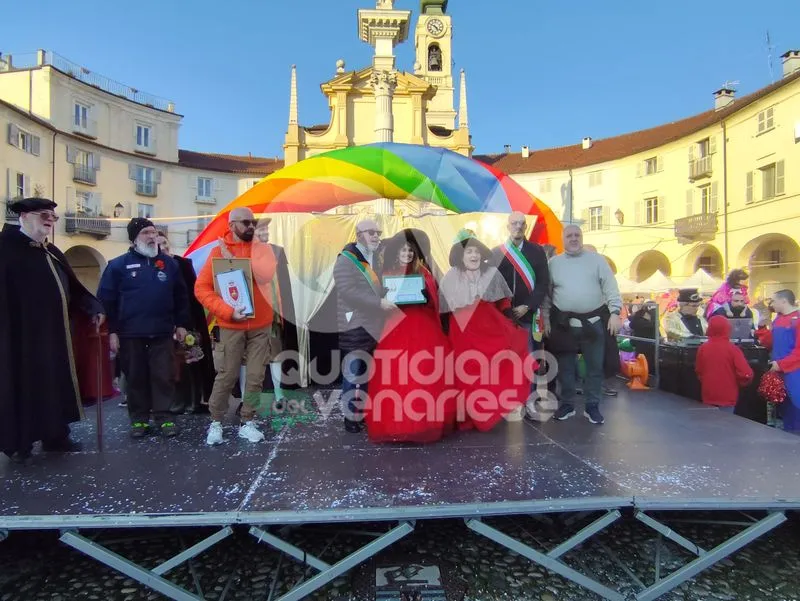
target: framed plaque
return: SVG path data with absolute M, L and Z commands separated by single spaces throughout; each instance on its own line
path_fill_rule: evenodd
M 215 290 L 226 304 L 236 309 L 240 309 L 244 315 L 251 318 L 255 316 L 253 296 L 252 267 L 250 259 L 241 259 L 213 258 L 212 263 L 212 271 Z
M 386 299 L 397 305 L 425 304 L 427 301 L 423 293 L 425 289 L 425 283 L 422 275 L 410 275 L 406 276 L 383 276 L 383 286 L 387 290 Z

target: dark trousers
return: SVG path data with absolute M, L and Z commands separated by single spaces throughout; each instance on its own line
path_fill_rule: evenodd
M 374 348 L 367 351 L 345 351 L 345 357 L 343 364 L 341 406 L 345 418 L 354 421 L 362 421 L 368 390 L 368 382 L 364 382 L 369 367 L 365 359 L 374 352 Z
M 172 402 L 175 384 L 174 377 L 174 344 L 171 336 L 157 338 L 124 338 L 120 340 L 120 357 L 122 369 L 126 378 L 126 390 L 129 416 L 132 423 L 140 422 L 149 423 L 151 410 L 158 424 L 169 420 L 169 410 Z
M 572 333 L 579 345 L 580 352 L 583 356 L 586 367 L 586 376 L 584 382 L 583 391 L 586 401 L 586 405 L 599 404 L 601 399 L 604 374 L 604 360 L 607 336 L 602 319 L 588 325 L 592 332 L 583 332 L 583 328 L 572 328 Z M 575 403 L 578 374 L 578 367 L 575 353 L 558 354 L 558 379 L 561 386 L 561 403 L 571 405 Z

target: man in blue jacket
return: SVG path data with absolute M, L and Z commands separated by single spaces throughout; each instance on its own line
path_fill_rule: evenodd
M 177 262 L 160 251 L 157 242 L 157 230 L 151 221 L 143 218 L 133 218 L 127 227 L 131 248 L 127 253 L 110 261 L 101 279 L 98 296 L 106 311 L 110 335 L 111 353 L 119 353 L 122 371 L 126 376 L 128 409 L 132 425 L 131 437 L 140 438 L 148 434 L 151 410 L 154 415 L 157 428 L 163 436 L 174 436 L 177 432 L 176 425 L 171 421 L 169 412 L 175 384 L 173 336 L 181 342 L 186 335 L 186 327 L 190 320 L 187 290 Z

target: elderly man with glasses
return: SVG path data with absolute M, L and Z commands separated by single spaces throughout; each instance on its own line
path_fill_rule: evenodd
M 267 365 L 271 362 L 273 310 L 271 301 L 277 266 L 277 260 L 271 246 L 265 245 L 259 250 L 257 260 L 253 260 L 253 241 L 258 221 L 248 207 L 233 209 L 229 215 L 229 230 L 213 250 L 199 274 L 195 287 L 195 295 L 200 302 L 218 322 L 220 340 L 215 348 L 221 360 L 209 401 L 211 420 L 207 435 L 206 443 L 213 446 L 224 442 L 222 422 L 227 412 L 230 395 L 239 374 L 243 359 L 246 361 L 241 424 L 238 430 L 238 437 L 253 443 L 261 442 L 265 437 L 256 424 L 256 410 L 259 404 Z M 246 315 L 241 308 L 234 308 L 215 290 L 212 263 L 215 258 L 250 259 L 253 279 L 252 293 L 253 315 Z
M 664 329 L 669 340 L 675 342 L 692 338 L 702 337 L 706 335 L 708 324 L 699 312 L 702 299 L 697 289 L 680 289 L 677 301 L 679 310 L 668 313 L 664 319 Z
M 378 252 L 381 242 L 382 231 L 374 220 L 368 219 L 356 224 L 356 241 L 345 246 L 337 258 L 333 274 L 337 292 L 339 348 L 343 356 L 342 367 L 343 382 L 341 399 L 345 430 L 351 433 L 358 433 L 363 428 L 363 411 L 368 387 L 365 379 L 371 358 L 381 334 L 387 312 L 395 308 L 394 304 L 383 298 L 383 286 L 378 275 L 381 271 Z
M 24 462 L 30 457 L 34 441 L 41 441 L 44 451 L 71 451 L 77 446 L 69 440 L 69 423 L 77 421 L 82 417 L 82 402 L 73 344 L 85 342 L 84 337 L 74 335 L 80 323 L 93 321 L 97 329 L 105 320 L 102 306 L 78 280 L 64 255 L 50 242 L 58 217 L 54 212 L 57 203 L 41 198 L 27 198 L 11 204 L 10 209 L 19 216 L 19 225 L 5 224 L 0 235 L 0 280 L 3 292 L 0 297 L 0 450 L 17 462 Z

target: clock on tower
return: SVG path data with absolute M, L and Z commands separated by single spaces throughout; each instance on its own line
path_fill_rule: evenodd
M 415 39 L 416 51 L 415 73 L 425 79 L 436 88 L 435 96 L 427 104 L 426 121 L 428 125 L 453 130 L 455 125 L 454 92 L 452 69 L 453 62 L 452 45 L 452 23 L 450 15 L 446 14 L 447 0 L 421 0 L 421 13 L 417 22 Z

